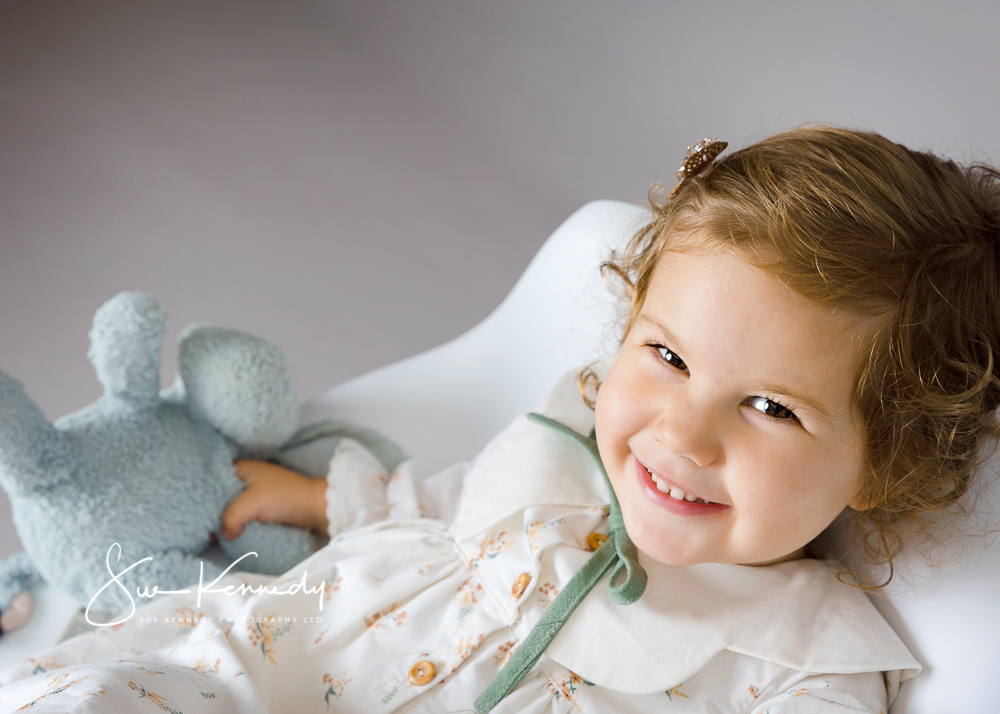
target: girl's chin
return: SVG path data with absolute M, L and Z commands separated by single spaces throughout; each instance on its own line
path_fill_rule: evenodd
M 664 528 L 662 523 L 651 523 L 631 518 L 627 508 L 623 513 L 626 530 L 634 544 L 643 556 L 661 564 L 674 567 L 681 567 L 708 562 L 693 544 L 685 544 L 678 535 Z
M 656 547 L 644 548 L 637 543 L 636 546 L 645 557 L 662 565 L 673 567 L 683 567 L 701 564 L 708 561 L 684 553 L 681 549 L 674 549 L 664 548 L 662 544 L 656 544 Z

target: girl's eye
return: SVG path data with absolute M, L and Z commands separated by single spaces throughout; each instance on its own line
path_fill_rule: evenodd
M 678 355 L 668 348 L 658 345 L 654 345 L 662 360 L 675 368 L 687 372 L 687 367 L 685 363 Z
M 796 415 L 788 408 L 773 400 L 763 397 L 751 397 L 748 401 L 748 405 L 769 417 L 777 419 L 797 419 Z

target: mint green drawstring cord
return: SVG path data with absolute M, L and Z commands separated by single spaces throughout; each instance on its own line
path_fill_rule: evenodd
M 490 685 L 476 701 L 475 705 L 480 714 L 488 713 L 511 691 L 531 669 L 579 604 L 610 568 L 614 567 L 607 585 L 611 599 L 619 605 L 628 605 L 638 601 L 646 588 L 647 574 L 638 562 L 638 551 L 626 532 L 619 505 L 604 468 L 594 439 L 585 437 L 559 422 L 539 414 L 528 414 L 529 419 L 548 426 L 570 437 L 587 449 L 599 467 L 611 495 L 610 512 L 608 519 L 608 540 L 601 545 L 572 578 L 548 608 L 517 650 Z M 625 579 L 616 586 L 624 573 Z

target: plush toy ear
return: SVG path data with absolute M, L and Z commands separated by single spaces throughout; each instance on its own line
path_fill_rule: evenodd
M 159 376 L 162 348 L 168 316 L 151 296 L 138 292 L 123 292 L 110 299 L 96 311 L 92 328 L 89 333 L 91 344 L 88 356 L 94 367 L 99 380 L 105 388 L 105 394 L 125 401 L 154 404 L 159 398 Z
M 246 454 L 260 457 L 285 442 L 295 430 L 299 415 L 298 399 L 287 360 L 278 348 L 263 340 L 237 331 L 210 327 L 189 327 L 181 334 L 179 363 L 188 409 L 192 415 L 207 422 L 243 447 Z

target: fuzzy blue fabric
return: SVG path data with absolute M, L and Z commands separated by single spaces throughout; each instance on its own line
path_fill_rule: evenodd
M 298 401 L 287 362 L 279 350 L 263 340 L 236 331 L 205 327 L 189 328 L 181 337 L 178 383 L 161 393 L 159 387 L 160 362 L 167 317 L 150 296 L 130 291 L 110 299 L 95 315 L 88 355 L 106 392 L 98 401 L 51 424 L 17 381 L 0 372 L 0 483 L 11 499 L 15 525 L 26 551 L 0 563 L 0 611 L 40 576 L 86 605 L 112 579 L 107 565 L 117 574 L 146 557 L 153 558 L 124 573 L 92 602 L 96 610 L 129 610 L 137 586 L 172 591 L 198 582 L 202 560 L 196 557 L 220 531 L 222 510 L 244 487 L 234 472 L 233 459 L 244 457 L 265 458 L 292 436 L 298 420 Z M 236 540 L 219 540 L 224 553 L 234 560 L 252 550 L 259 554 L 242 559 L 236 569 L 280 574 L 316 550 L 314 539 L 306 530 L 251 521 Z M 222 572 L 217 565 L 205 561 L 204 582 L 209 582 Z

